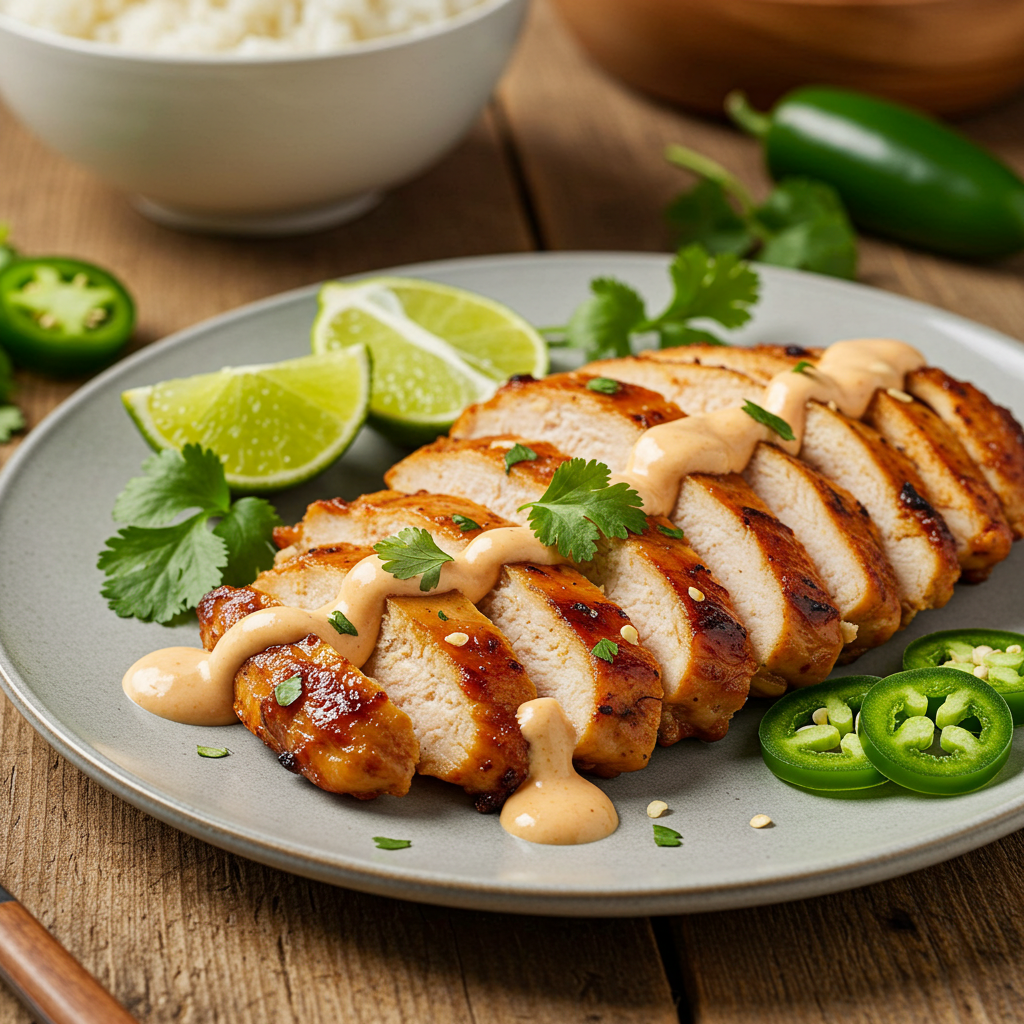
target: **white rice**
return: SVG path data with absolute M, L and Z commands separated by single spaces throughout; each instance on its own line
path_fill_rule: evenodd
M 169 54 L 227 54 L 250 55 L 334 51 L 364 40 L 411 31 L 437 23 L 479 4 L 483 0 L 0 0 L 0 11 L 35 26 L 79 38 L 120 46 L 130 50 Z

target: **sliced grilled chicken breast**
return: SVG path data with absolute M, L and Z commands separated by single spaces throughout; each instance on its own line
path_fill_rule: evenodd
M 908 374 L 906 387 L 909 392 L 932 409 L 954 433 L 999 499 L 1016 539 L 1024 538 L 1024 430 L 1009 410 L 996 404 L 972 384 L 957 380 L 936 367 L 927 367 Z
M 649 528 L 641 535 L 600 543 L 597 558 L 579 568 L 625 611 L 661 667 L 664 694 L 659 742 L 667 746 L 689 736 L 713 741 L 725 735 L 732 715 L 743 705 L 756 667 L 746 631 L 737 619 L 728 594 L 685 541 L 673 535 L 678 532 L 669 520 L 649 518 Z M 557 466 L 570 457 L 545 442 L 530 441 L 539 459 L 518 463 L 506 474 L 503 458 L 508 445 L 492 443 L 516 441 L 508 436 L 495 439 L 440 439 L 398 462 L 386 476 L 389 485 L 406 490 L 435 489 L 483 502 L 513 522 L 526 523 L 527 513 L 519 508 L 543 495 Z M 705 599 L 691 597 L 691 588 Z
M 416 771 L 462 786 L 482 812 L 497 809 L 526 776 L 526 749 L 515 715 L 520 704 L 537 696 L 535 688 L 501 632 L 463 596 L 455 592 L 434 596 L 388 598 L 377 646 L 363 669 L 410 718 L 420 748 Z M 335 596 L 346 573 L 362 558 L 373 553 L 371 549 L 343 544 L 309 551 L 261 574 L 249 589 L 221 588 L 205 598 L 199 609 L 204 639 L 214 642 L 238 619 L 258 608 L 281 604 L 315 610 Z
M 743 476 L 782 522 L 791 528 L 813 561 L 845 623 L 855 627 L 855 631 L 844 627 L 846 642 L 841 660 L 848 661 L 887 640 L 900 627 L 901 613 L 898 587 L 895 575 L 881 549 L 881 539 L 865 507 L 846 490 L 829 481 L 801 461 L 790 456 L 771 444 L 759 444 Z
M 545 441 L 568 453 L 605 463 L 614 472 L 622 472 L 630 449 L 644 430 L 679 418 L 681 413 L 677 406 L 651 390 L 624 384 L 616 394 L 605 394 L 588 388 L 586 383 L 596 375 L 580 373 L 563 373 L 540 380 L 529 378 L 514 378 L 500 389 L 489 401 L 470 406 L 455 423 L 450 432 L 451 438 L 476 438 L 510 434 Z
M 320 788 L 366 800 L 384 794 L 401 796 L 407 793 L 420 753 L 410 718 L 390 701 L 385 691 L 312 633 L 299 643 L 273 647 L 247 660 L 236 674 L 234 709 L 242 723 L 276 753 L 282 766 L 303 775 Z M 205 597 L 200 615 L 206 648 L 244 614 L 277 603 L 253 590 L 223 587 Z M 279 706 L 273 691 L 278 684 L 297 675 L 301 678 L 302 693 L 295 703 Z
M 497 585 L 479 606 L 509 640 L 540 695 L 556 697 L 577 730 L 578 742 L 575 757 L 579 767 L 607 777 L 646 765 L 657 738 L 662 688 L 657 660 L 645 646 L 625 643 L 620 631 L 631 624 L 627 614 L 571 566 L 543 567 L 523 563 L 504 567 Z M 367 495 L 349 503 L 339 501 L 314 503 L 301 523 L 278 536 L 292 550 L 300 550 L 308 543 L 307 534 L 332 543 L 372 544 L 408 526 L 427 529 L 442 549 L 456 555 L 484 530 L 513 524 L 472 501 L 450 495 L 406 494 L 389 491 Z M 619 645 L 619 653 L 611 664 L 591 654 L 600 639 L 609 639 Z M 503 468 L 504 451 L 494 451 Z M 452 516 L 463 515 L 461 526 Z
M 644 352 L 641 357 L 658 362 L 670 364 L 692 363 L 698 365 L 731 369 L 741 372 L 763 384 L 776 374 L 793 366 L 801 359 L 816 360 L 824 351 L 819 348 L 809 349 L 797 346 L 762 345 L 753 347 L 739 346 L 694 345 Z
M 890 393 L 880 391 L 875 393 L 864 419 L 912 461 L 920 474 L 929 501 L 942 516 L 956 542 L 958 558 L 965 580 L 978 583 L 987 578 L 996 564 L 1009 554 L 1013 536 L 999 500 L 952 430 L 931 409 L 902 392 Z

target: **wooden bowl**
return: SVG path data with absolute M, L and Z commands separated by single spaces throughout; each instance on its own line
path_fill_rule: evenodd
M 853 3 L 842 0 L 552 0 L 582 44 L 605 69 L 636 88 L 699 111 L 721 113 L 723 97 L 733 87 L 745 90 L 757 106 L 766 107 L 788 90 L 804 83 L 829 84 L 864 90 L 941 114 L 962 113 L 991 103 L 1024 86 L 1024 3 L 1019 0 L 863 0 Z

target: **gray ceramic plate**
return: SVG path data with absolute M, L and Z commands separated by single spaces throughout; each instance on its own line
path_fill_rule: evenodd
M 746 707 L 720 743 L 687 742 L 655 753 L 650 768 L 603 784 L 619 810 L 622 825 L 610 839 L 584 847 L 541 847 L 508 837 L 493 816 L 478 816 L 458 790 L 418 778 L 409 797 L 362 803 L 326 794 L 280 768 L 272 754 L 239 726 L 205 729 L 176 725 L 148 715 L 123 698 L 119 682 L 125 667 L 151 648 L 199 642 L 193 624 L 172 629 L 117 618 L 102 601 L 95 555 L 113 530 L 111 503 L 148 451 L 121 407 L 119 391 L 129 387 L 240 363 L 281 359 L 304 353 L 315 308 L 315 287 L 259 303 L 185 331 L 126 360 L 82 389 L 27 440 L 0 478 L 0 669 L 6 693 L 50 743 L 89 775 L 129 802 L 202 839 L 274 866 L 352 888 L 422 901 L 486 909 L 572 915 L 624 915 L 697 911 L 771 902 L 840 890 L 898 875 L 958 855 L 1024 825 L 1024 744 L 1019 743 L 994 785 L 956 799 L 925 798 L 889 785 L 845 798 L 815 796 L 778 782 L 762 764 L 756 734 L 761 707 Z M 1023 415 L 1024 347 L 984 327 L 889 294 L 816 276 L 763 268 L 763 300 L 740 340 L 814 345 L 854 336 L 894 336 L 919 346 L 934 363 L 971 380 Z M 562 323 L 595 274 L 616 274 L 637 286 L 655 306 L 667 298 L 666 257 L 641 255 L 591 254 L 483 258 L 405 268 L 399 271 L 469 288 L 504 301 L 536 323 Z M 946 609 L 922 614 L 907 633 L 860 660 L 855 671 L 883 674 L 898 669 L 903 643 L 925 632 L 968 625 L 1024 630 L 1024 543 L 982 587 L 960 587 Z M 381 486 L 381 473 L 401 454 L 366 430 L 341 462 L 301 490 L 279 497 L 284 519 L 298 518 L 307 502 L 319 496 L 352 496 Z M 645 806 L 658 797 L 673 808 L 663 821 L 685 837 L 681 848 L 656 848 Z M 413 840 L 409 850 L 379 851 L 370 840 L 374 834 Z M 230 747 L 233 756 L 219 761 L 198 758 L 196 743 Z M 763 811 L 776 826 L 756 832 L 747 821 Z

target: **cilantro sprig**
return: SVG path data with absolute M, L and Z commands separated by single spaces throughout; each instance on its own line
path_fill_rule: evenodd
M 396 536 L 386 538 L 373 546 L 383 562 L 383 569 L 402 581 L 417 576 L 421 576 L 419 589 L 424 592 L 434 589 L 439 585 L 441 567 L 447 562 L 454 561 L 453 557 L 440 549 L 429 532 L 424 528 L 406 527 Z
M 539 499 L 521 506 L 519 510 L 529 509 L 528 521 L 535 534 L 545 545 L 556 546 L 562 556 L 577 562 L 589 561 L 595 556 L 599 536 L 624 539 L 631 532 L 641 534 L 647 526 L 640 496 L 623 481 L 609 486 L 610 469 L 602 463 L 574 457 L 557 468 L 547 489 Z
M 101 592 L 117 615 L 164 623 L 197 604 L 204 594 L 225 582 L 238 587 L 252 582 L 259 572 L 273 565 L 272 529 L 281 522 L 272 506 L 263 499 L 248 496 L 232 502 L 218 455 L 194 443 L 179 451 L 165 450 L 144 460 L 142 476 L 131 479 L 114 503 L 113 519 L 126 525 L 108 540 L 96 563 L 106 576 Z
M 741 326 L 751 318 L 750 307 L 758 300 L 758 279 L 756 274 L 733 253 L 711 254 L 703 246 L 694 244 L 679 250 L 669 268 L 673 289 L 672 299 L 660 315 L 649 316 L 642 298 L 631 286 L 612 278 L 597 278 L 591 282 L 591 296 L 578 306 L 564 328 L 546 328 L 542 331 L 551 344 L 582 348 L 588 359 L 628 356 L 645 336 L 654 336 L 661 348 L 695 344 L 726 344 L 723 340 L 700 325 L 710 321 L 730 330 Z
M 665 213 L 680 242 L 701 244 L 711 253 L 750 257 L 767 264 L 796 268 L 848 279 L 856 277 L 857 239 L 839 194 L 828 183 L 808 178 L 790 177 L 780 180 L 765 202 L 758 205 L 742 182 L 714 160 L 685 147 L 673 144 L 666 151 L 666 158 L 672 164 L 696 174 L 702 179 L 690 190 L 677 196 Z

